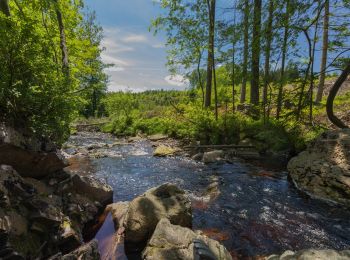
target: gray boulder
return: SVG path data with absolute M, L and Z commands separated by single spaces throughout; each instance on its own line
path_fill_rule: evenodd
M 322 250 L 309 249 L 305 250 L 302 250 L 297 252 L 289 251 L 284 252 L 282 255 L 273 255 L 266 258 L 266 260 L 315 260 L 313 259 L 322 260 L 349 260 L 350 258 L 350 250 L 341 251 L 329 250 Z
M 225 153 L 221 150 L 213 150 L 215 151 L 205 152 L 203 155 L 202 161 L 205 163 L 213 163 L 217 161 L 218 161 L 223 158 L 224 154 Z
M 323 134 L 307 147 L 307 150 L 290 160 L 288 164 L 288 170 L 291 177 L 297 186 L 301 189 L 315 196 L 323 199 L 330 200 L 347 205 L 350 205 L 350 129 L 344 129 L 342 130 L 330 131 Z
M 137 245 L 138 244 L 144 245 L 151 236 L 159 220 L 163 218 L 169 219 L 171 223 L 186 227 L 192 227 L 192 219 L 191 202 L 184 192 L 176 186 L 172 184 L 167 183 L 158 187 L 150 189 L 144 194 L 136 198 L 130 202 L 128 212 L 124 223 L 125 229 L 125 239 L 126 243 Z
M 142 255 L 144 260 L 194 260 L 198 259 L 221 260 L 232 260 L 230 253 L 220 243 L 201 234 L 194 232 L 188 228 L 183 227 L 176 225 L 172 225 L 168 219 L 161 219 L 158 224 Z

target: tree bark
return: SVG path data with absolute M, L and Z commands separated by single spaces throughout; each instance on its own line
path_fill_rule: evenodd
M 65 76 L 69 77 L 69 65 L 68 50 L 66 40 L 65 28 L 64 25 L 61 11 L 59 5 L 59 0 L 54 0 L 55 4 L 57 21 L 58 22 L 60 37 L 60 45 L 62 56 L 62 70 Z
M 334 115 L 333 104 L 335 98 L 340 88 L 347 78 L 350 73 L 350 62 L 337 80 L 332 87 L 328 96 L 326 105 L 327 113 L 329 120 L 335 125 L 340 128 L 348 128 L 339 118 Z
M 248 40 L 249 34 L 249 0 L 245 0 L 244 5 L 244 40 L 243 55 L 242 74 L 242 82 L 240 99 L 240 103 L 245 103 L 246 99 L 246 87 L 248 71 L 247 72 L 248 62 L 249 48 L 248 43 L 249 45 L 249 38 Z
M 254 105 L 258 105 L 259 101 L 259 77 L 260 53 L 261 23 L 261 12 L 262 0 L 254 0 L 254 14 L 253 29 L 252 52 L 252 60 L 251 64 L 252 70 L 251 87 L 250 96 L 250 103 Z
M 280 82 L 278 91 L 277 106 L 276 118 L 278 119 L 280 118 L 280 114 L 282 110 L 283 94 L 283 89 L 285 81 L 285 66 L 287 51 L 287 46 L 289 34 L 289 24 L 290 0 L 286 0 L 286 6 L 285 21 L 283 42 L 282 49 L 282 60 L 281 69 Z
M 325 73 L 326 68 L 328 51 L 328 40 L 329 20 L 329 0 L 325 0 L 324 9 L 325 9 L 324 13 L 323 32 L 323 37 L 322 54 L 320 72 L 320 80 L 316 97 L 315 102 L 317 105 L 321 102 L 323 94 L 324 89 L 325 77 L 326 71 Z
M 5 14 L 5 15 L 9 17 L 11 14 L 10 15 L 10 10 L 8 2 L 8 0 L 0 0 L 0 11 Z
M 213 65 L 214 63 L 213 59 L 214 41 L 215 20 L 215 8 L 216 0 L 207 0 L 209 19 L 209 30 L 208 49 L 207 70 L 207 79 L 206 90 L 205 107 L 210 107 L 211 103 L 212 82 L 213 76 Z
M 269 13 L 267 22 L 266 27 L 266 37 L 265 58 L 264 78 L 263 95 L 263 102 L 264 116 L 264 120 L 266 117 L 266 108 L 268 96 L 268 87 L 270 80 L 270 56 L 271 52 L 272 34 L 273 15 L 274 13 L 274 0 L 270 0 L 269 3 Z

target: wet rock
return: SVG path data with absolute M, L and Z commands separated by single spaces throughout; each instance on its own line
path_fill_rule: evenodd
M 59 247 L 61 252 L 66 253 L 67 253 L 79 247 L 82 243 L 82 239 L 77 231 L 75 231 L 69 218 L 65 218 L 60 227 L 60 232 L 61 232 L 58 244 Z
M 215 151 L 205 152 L 203 155 L 202 161 L 205 163 L 211 163 L 216 162 L 223 158 L 224 154 L 225 153 L 221 150 L 213 150 Z
M 149 140 L 154 142 L 167 139 L 169 137 L 166 135 L 160 134 L 156 134 L 154 135 L 148 136 L 148 138 Z
M 323 134 L 307 147 L 307 150 L 290 160 L 288 164 L 288 170 L 291 177 L 297 186 L 301 189 L 311 194 L 321 198 L 338 202 L 346 205 L 350 205 L 350 129 L 344 129 L 342 130 L 330 131 Z
M 100 255 L 98 249 L 98 245 L 97 240 L 93 240 L 81 246 L 72 252 L 68 254 L 62 256 L 62 254 L 60 253 L 48 259 L 50 260 L 78 260 L 76 259 L 83 260 L 98 260 L 100 259 Z
M 196 161 L 201 161 L 203 159 L 203 155 L 205 154 L 201 153 L 198 153 L 194 155 L 191 157 L 191 158 Z
M 281 255 L 273 255 L 266 258 L 266 260 L 311 260 L 315 259 L 322 260 L 345 260 L 350 259 L 350 250 L 341 251 L 329 250 L 319 250 L 309 249 L 307 250 L 302 250 L 295 253 L 292 251 L 287 251 L 285 252 Z
M 80 194 L 84 195 L 91 199 L 93 201 L 97 201 L 103 205 L 107 205 L 108 204 L 112 201 L 113 197 L 113 189 L 108 185 L 101 182 L 100 181 L 90 177 L 85 176 L 81 176 L 77 174 L 72 175 L 72 180 L 75 191 Z
M 232 258 L 227 250 L 220 243 L 201 234 L 196 233 L 187 228 L 175 225 L 172 225 L 168 219 L 161 219 L 158 224 L 151 238 L 142 254 L 143 259 L 148 260 L 171 260 L 184 259 L 188 260 L 197 259 L 207 259 L 214 260 L 218 259 L 223 260 L 231 260 Z
M 192 227 L 192 220 L 191 203 L 183 191 L 173 184 L 166 183 L 158 187 L 149 190 L 144 194 L 136 198 L 132 201 L 130 203 L 125 223 L 125 239 L 126 243 L 143 246 L 152 234 L 159 220 L 163 218 L 167 218 L 174 224 L 186 227 Z
M 124 222 L 129 208 L 129 202 L 117 202 L 119 203 L 114 203 L 109 205 L 106 207 L 106 211 L 111 213 L 114 224 L 116 230 L 123 225 Z
M 168 146 L 162 145 L 161 145 L 157 147 L 154 152 L 153 155 L 157 157 L 163 157 L 173 155 L 179 150 Z
M 50 173 L 63 169 L 66 165 L 66 162 L 61 154 L 56 149 L 52 142 L 43 138 L 39 139 L 30 133 L 23 130 L 20 131 L 2 124 L 0 126 L 0 164 L 12 165 L 14 168 L 21 176 L 26 177 L 40 178 L 44 177 Z

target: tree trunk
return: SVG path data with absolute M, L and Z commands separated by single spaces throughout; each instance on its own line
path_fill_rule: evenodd
M 214 41 L 215 20 L 215 8 L 216 0 L 207 0 L 209 19 L 209 30 L 208 49 L 207 70 L 207 79 L 206 90 L 205 107 L 210 107 L 211 103 L 211 98 L 213 70 L 213 66 L 214 62 L 213 59 Z
M 249 51 L 248 53 L 249 48 L 248 43 L 249 45 L 249 38 L 248 40 L 249 34 L 249 0 L 245 0 L 244 7 L 244 39 L 243 56 L 242 75 L 242 83 L 241 90 L 240 103 L 244 103 L 246 100 L 246 88 L 247 78 L 248 70 L 247 72 L 248 62 L 248 57 Z
M 10 11 L 9 7 L 8 0 L 0 0 L 0 11 L 5 14 L 5 15 L 9 17 L 10 15 Z
M 289 34 L 289 24 L 290 0 L 286 0 L 286 6 L 285 21 L 283 42 L 282 49 L 282 60 L 281 69 L 280 82 L 278 91 L 277 106 L 276 118 L 278 119 L 280 118 L 280 114 L 282 110 L 283 94 L 283 89 L 285 81 L 285 64 L 287 52 L 287 46 Z
M 54 0 L 55 2 L 57 22 L 58 22 L 60 37 L 60 46 L 62 54 L 62 70 L 64 74 L 68 79 L 69 76 L 69 67 L 68 50 L 66 40 L 65 29 L 64 25 L 61 11 L 59 5 L 59 0 Z
M 201 51 L 199 51 L 199 54 L 197 66 L 197 77 L 198 83 L 201 89 L 202 97 L 202 107 L 204 107 L 205 98 L 204 89 L 202 82 L 202 78 L 200 70 L 200 67 L 202 55 Z
M 323 27 L 323 37 L 322 54 L 320 72 L 320 80 L 316 97 L 315 102 L 317 105 L 321 102 L 323 94 L 324 89 L 325 77 L 326 71 L 325 73 L 327 61 L 328 47 L 328 40 L 329 20 L 329 0 L 325 0 L 324 9 L 325 9 Z
M 250 96 L 250 103 L 254 105 L 258 105 L 259 101 L 259 73 L 260 57 L 260 53 L 261 23 L 261 12 L 262 0 L 254 0 L 254 14 L 253 29 L 252 52 L 252 60 L 251 64 L 252 70 L 251 87 Z
M 326 107 L 328 117 L 333 124 L 340 128 L 348 128 L 341 120 L 334 115 L 333 107 L 333 103 L 338 91 L 347 78 L 347 77 L 350 73 L 350 62 L 337 80 L 332 87 L 328 96 Z
M 266 37 L 265 58 L 264 78 L 263 95 L 263 102 L 264 116 L 264 120 L 266 117 L 266 110 L 268 95 L 268 87 L 270 79 L 270 55 L 271 51 L 272 35 L 273 13 L 274 15 L 274 0 L 270 0 L 269 3 L 269 13 L 267 22 L 266 27 Z

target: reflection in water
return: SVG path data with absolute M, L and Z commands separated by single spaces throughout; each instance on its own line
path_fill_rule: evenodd
M 173 182 L 188 191 L 193 201 L 193 227 L 204 231 L 207 235 L 219 240 L 238 258 L 276 253 L 286 250 L 298 250 L 306 248 L 323 248 L 344 249 L 350 247 L 350 211 L 308 197 L 298 192 L 287 179 L 287 173 L 282 171 L 277 172 L 271 171 L 240 162 L 206 165 L 184 158 L 158 158 L 152 157 L 153 150 L 149 142 L 143 141 L 128 145 L 121 145 L 110 148 L 113 152 L 120 154 L 119 158 L 104 158 L 93 160 L 97 171 L 96 176 L 106 180 L 114 189 L 114 201 L 132 200 L 135 196 L 140 195 L 148 189 L 166 182 Z M 106 135 L 88 136 L 78 136 L 71 141 L 79 145 L 86 145 L 98 142 L 112 143 L 116 141 Z M 104 252 L 109 236 L 114 232 L 113 221 L 106 221 L 105 225 L 111 225 L 101 229 L 97 237 L 101 242 Z

